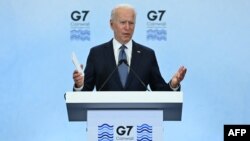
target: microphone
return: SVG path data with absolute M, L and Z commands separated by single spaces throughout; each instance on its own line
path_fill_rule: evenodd
M 110 80 L 114 73 L 118 68 L 124 61 L 122 60 L 121 59 L 118 63 L 118 64 L 115 68 L 109 75 L 103 83 L 98 91 L 101 91 L 108 81 Z
M 122 62 L 126 64 L 135 76 L 139 82 L 143 85 L 144 89 L 145 87 L 147 91 L 150 91 L 142 80 L 139 76 L 132 68 L 133 67 L 130 67 L 126 59 L 123 59 L 119 61 L 119 63 L 123 63 Z

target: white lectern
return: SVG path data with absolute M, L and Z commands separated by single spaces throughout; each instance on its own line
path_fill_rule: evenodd
M 163 141 L 163 121 L 181 121 L 182 110 L 183 96 L 182 92 L 67 92 L 65 95 L 67 109 L 68 113 L 68 117 L 69 121 L 87 121 L 87 125 L 88 129 L 87 131 L 88 141 L 145 141 L 143 140 L 152 141 Z

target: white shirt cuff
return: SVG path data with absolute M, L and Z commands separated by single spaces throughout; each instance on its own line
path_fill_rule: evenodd
M 81 91 L 83 87 L 84 86 L 82 86 L 78 88 L 75 87 L 75 84 L 74 86 L 74 90 L 77 91 Z
M 170 83 L 172 82 L 169 83 L 170 88 L 174 91 L 177 91 L 180 87 L 180 85 L 179 85 L 175 88 L 172 87 Z

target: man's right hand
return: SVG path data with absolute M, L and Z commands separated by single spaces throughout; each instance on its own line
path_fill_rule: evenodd
M 73 73 L 73 77 L 76 89 L 77 88 L 79 88 L 83 86 L 84 82 L 84 76 L 80 71 L 79 73 L 76 69 Z

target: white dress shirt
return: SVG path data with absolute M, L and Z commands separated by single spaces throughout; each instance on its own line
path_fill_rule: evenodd
M 116 63 L 118 66 L 118 63 L 119 59 L 118 61 L 119 56 L 120 48 L 122 45 L 122 44 L 118 42 L 114 37 L 112 42 L 113 42 L 114 57 L 115 56 Z M 127 48 L 126 50 L 125 48 L 125 52 L 127 57 L 127 61 L 130 66 L 131 62 L 132 50 L 132 41 L 131 39 L 128 43 L 124 44 Z

